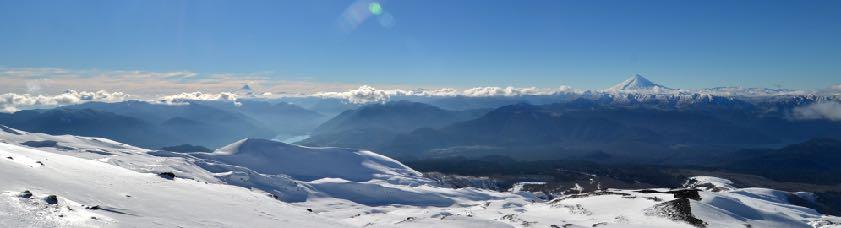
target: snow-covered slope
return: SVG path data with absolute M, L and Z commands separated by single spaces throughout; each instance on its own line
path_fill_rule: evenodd
M 609 227 L 747 227 L 837 227 L 841 219 L 823 215 L 801 204 L 815 199 L 808 193 L 792 193 L 762 188 L 742 188 L 725 179 L 710 177 L 692 177 L 682 189 L 605 190 L 589 193 L 556 196 L 554 200 L 546 201 L 529 192 L 499 192 L 474 188 L 450 188 L 442 186 L 396 161 L 369 151 L 332 148 L 309 148 L 266 140 L 246 139 L 210 153 L 179 153 L 141 149 L 105 139 L 70 136 L 54 136 L 24 132 L 9 128 L 0 130 L 0 227 L 260 227 Z M 55 202 L 48 195 L 55 195 Z
M 611 92 L 620 92 L 627 91 L 631 92 L 638 91 L 636 92 L 648 91 L 657 92 L 662 91 L 673 90 L 669 88 L 652 82 L 646 78 L 639 74 L 635 74 L 635 75 L 618 84 L 611 87 L 604 91 Z
M 265 194 L 234 186 L 184 179 L 167 180 L 154 174 L 136 172 L 106 163 L 43 151 L 0 142 L 0 193 L 0 227 L 206 227 L 270 227 L 274 226 L 305 227 L 339 227 L 347 225 L 308 212 L 304 209 L 275 200 Z M 45 198 L 50 195 L 56 195 L 57 203 L 49 204 Z M 19 196 L 25 190 L 34 194 L 30 197 Z
M 199 153 L 179 154 L 189 161 L 211 170 L 221 179 L 227 183 L 257 188 L 273 193 L 283 200 L 290 202 L 301 202 L 314 199 L 337 199 L 354 204 L 361 204 L 370 206 L 396 204 L 402 204 L 432 206 L 450 206 L 466 200 L 480 200 L 516 197 L 480 189 L 466 189 L 456 190 L 437 186 L 437 182 L 422 176 L 422 174 L 390 158 L 369 151 L 339 148 L 314 148 L 288 144 L 264 139 L 244 139 L 210 153 Z M 236 172 L 250 173 L 249 181 L 242 181 L 229 177 Z M 279 180 L 297 184 L 294 188 L 285 187 L 280 189 L 275 183 Z M 271 179 L 276 181 L 254 185 L 254 181 L 261 181 L 253 176 Z
M 420 178 L 422 174 L 392 159 L 369 151 L 337 148 L 310 148 L 263 139 L 244 139 L 224 147 L 211 153 L 195 153 L 194 156 L 226 163 L 232 165 L 243 166 L 265 174 L 285 174 L 293 177 L 298 180 L 311 181 L 326 178 L 339 178 L 350 181 L 361 182 L 377 179 L 387 179 L 396 177 L 413 178 Z

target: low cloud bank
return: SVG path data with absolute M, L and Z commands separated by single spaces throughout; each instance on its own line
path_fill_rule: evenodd
M 841 84 L 836 84 L 829 87 L 829 88 L 824 91 L 824 93 L 831 95 L 841 96 Z
M 102 90 L 93 92 L 83 91 L 68 90 L 63 93 L 56 95 L 38 95 L 22 94 L 8 93 L 0 95 L 0 111 L 5 112 L 14 112 L 19 110 L 22 108 L 45 107 L 76 104 L 92 101 L 111 102 L 116 102 L 123 101 L 128 98 L 127 94 L 120 92 L 109 92 Z
M 826 102 L 817 103 L 806 106 L 800 107 L 795 108 L 793 112 L 794 117 L 798 119 L 810 120 L 817 119 L 825 119 L 833 121 L 841 121 L 841 102 L 826 101 Z
M 237 94 L 229 92 L 213 93 L 192 92 L 190 93 L 185 93 L 163 96 L 157 100 L 152 103 L 171 105 L 182 105 L 187 104 L 187 101 L 196 100 L 213 100 L 232 101 L 238 104 L 240 104 L 236 102 L 238 98 Z
M 93 92 L 83 91 L 68 90 L 63 93 L 56 95 L 43 95 L 21 94 L 12 93 L 0 94 L 0 112 L 12 113 L 23 109 L 44 108 L 50 108 L 59 106 L 79 104 L 87 102 L 106 102 L 111 103 L 129 100 L 130 95 L 122 92 L 110 92 L 102 90 Z M 150 103 L 165 105 L 186 105 L 191 100 L 211 100 L 230 101 L 237 105 L 241 105 L 238 101 L 239 97 L 236 93 L 229 92 L 213 93 L 191 92 L 162 96 L 155 100 L 143 100 Z
M 382 102 L 387 101 L 390 96 L 394 95 L 398 90 L 379 90 L 367 85 L 363 85 L 357 89 L 354 89 L 343 92 L 319 92 L 313 95 L 315 96 L 325 98 L 332 98 L 345 99 L 352 103 L 357 104 L 377 102 Z
M 429 90 L 425 89 L 410 90 L 392 89 L 382 90 L 366 85 L 357 88 L 342 92 L 317 92 L 313 96 L 324 98 L 329 98 L 344 99 L 352 103 L 357 104 L 371 103 L 388 101 L 392 96 L 468 96 L 472 97 L 495 96 L 514 96 L 537 95 L 552 95 L 562 93 L 574 93 L 579 92 L 567 86 L 562 86 L 557 89 L 545 89 L 533 87 L 520 88 L 512 87 L 479 87 L 463 90 L 459 90 L 450 88 L 446 88 Z

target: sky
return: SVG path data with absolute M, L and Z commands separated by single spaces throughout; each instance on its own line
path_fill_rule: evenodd
M 157 91 L 169 88 L 184 90 L 222 89 L 251 84 L 278 91 L 314 91 L 353 88 L 363 84 L 402 88 L 507 86 L 556 88 L 563 85 L 586 89 L 607 88 L 634 74 L 641 74 L 658 83 L 675 88 L 702 88 L 724 86 L 819 89 L 841 82 L 841 1 L 749 1 L 658 1 L 542 1 L 474 0 L 452 1 L 424 0 L 358 1 L 186 1 L 172 0 L 111 1 L 0 1 L 0 81 L 5 80 L 0 92 L 39 92 L 42 88 L 87 90 L 100 89 Z

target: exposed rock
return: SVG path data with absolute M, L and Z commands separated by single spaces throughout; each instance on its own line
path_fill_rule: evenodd
M 647 193 L 645 194 L 654 193 L 663 193 L 661 192 L 656 190 L 650 189 L 642 189 L 644 190 L 639 190 L 635 192 L 642 193 Z
M 407 217 L 406 219 L 396 223 L 394 224 L 398 224 L 406 222 L 411 222 L 415 220 L 417 218 L 411 217 Z
M 812 227 L 822 228 L 825 227 L 834 227 L 837 225 L 841 225 L 841 223 L 840 223 L 825 219 L 820 219 L 822 220 L 813 221 L 809 223 Z
M 58 142 L 57 141 L 49 140 L 44 140 L 42 141 L 27 141 L 22 143 L 22 145 L 26 145 L 26 146 L 39 148 L 44 147 L 54 147 L 58 146 Z
M 94 154 L 103 155 L 113 155 L 113 153 L 106 152 L 101 150 L 93 150 L 87 149 L 89 150 L 85 150 L 85 152 L 94 153 Z
M 736 188 L 733 182 L 729 180 L 721 178 L 716 177 L 704 176 L 697 176 L 693 177 L 690 177 L 683 185 L 684 188 L 693 189 L 698 189 L 706 191 L 719 192 L 724 191 L 728 191 Z
M 45 140 L 41 141 L 27 141 L 21 144 L 23 145 L 35 148 L 42 148 L 49 147 L 58 149 L 63 150 L 73 150 L 74 148 L 61 145 L 56 141 L 50 140 Z
M 4 125 L 0 125 L 0 130 L 4 131 L 4 132 L 17 135 L 21 135 L 21 133 L 16 131 L 16 130 L 13 129 L 5 126 Z
M 694 226 L 699 227 L 706 227 L 707 223 L 693 216 L 691 212 L 691 204 L 688 198 L 680 198 L 674 200 L 654 205 L 654 206 L 645 210 L 644 213 L 649 216 L 655 216 L 667 218 L 676 221 L 684 221 Z
M 165 179 L 172 180 L 176 177 L 174 173 L 172 172 L 162 172 L 157 175 Z
M 562 207 L 568 209 L 570 214 L 587 215 L 592 215 L 593 213 L 585 208 L 580 204 L 571 205 L 561 204 L 556 204 L 551 206 L 554 208 L 558 208 Z
M 50 195 L 46 197 L 45 196 L 44 201 L 48 204 L 58 204 L 58 199 L 56 195 Z
M 18 197 L 23 198 L 30 198 L 34 195 L 28 190 L 26 190 L 18 194 Z
M 675 198 L 686 198 L 696 200 L 701 200 L 701 195 L 697 192 L 700 190 L 692 189 L 681 189 L 679 190 L 674 190 L 667 192 L 669 193 L 673 193 Z

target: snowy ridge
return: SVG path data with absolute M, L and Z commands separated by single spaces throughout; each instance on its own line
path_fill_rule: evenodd
M 840 227 L 841 218 L 822 215 L 813 209 L 793 203 L 814 201 L 814 195 L 800 192 L 793 193 L 764 188 L 744 188 L 718 177 L 693 177 L 680 189 L 665 188 L 636 190 L 612 189 L 558 196 L 549 202 L 519 188 L 517 193 L 470 188 L 450 188 L 442 186 L 394 160 L 369 151 L 333 148 L 311 148 L 258 139 L 245 139 L 211 153 L 180 153 L 141 149 L 105 139 L 71 136 L 53 136 L 2 128 L 0 141 L 0 227 L 145 227 L 154 225 L 175 227 L 460 227 L 747 227 Z
M 339 178 L 351 181 L 362 182 L 377 179 L 401 178 L 408 179 L 422 177 L 420 173 L 392 159 L 369 151 L 337 148 L 312 148 L 289 144 L 263 139 L 244 139 L 210 153 L 195 153 L 191 155 L 201 158 L 224 162 L 228 164 L 247 167 L 265 174 L 284 174 L 292 176 L 299 180 L 310 181 L 325 178 Z

